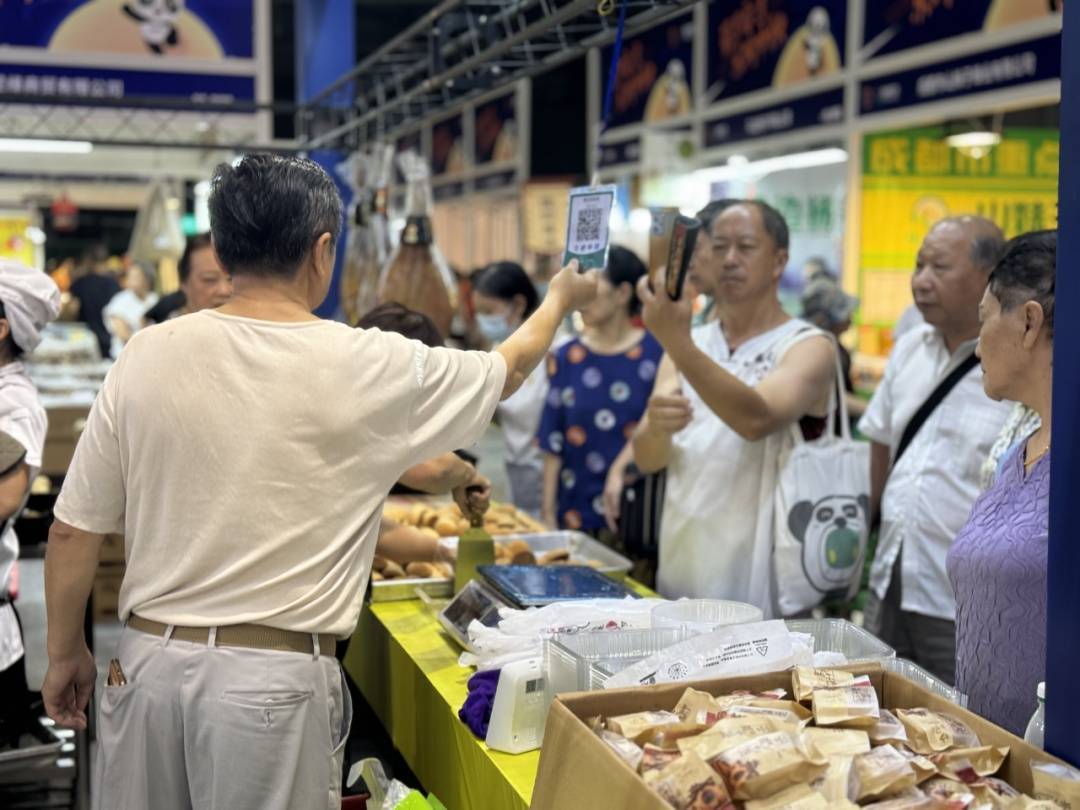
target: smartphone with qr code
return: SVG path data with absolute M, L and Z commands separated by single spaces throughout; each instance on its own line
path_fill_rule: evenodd
M 668 296 L 673 300 L 681 298 L 692 256 L 701 227 L 700 220 L 680 215 L 676 218 L 672 229 L 665 272 L 664 285 Z
M 582 187 L 570 189 L 567 235 L 563 259 L 564 266 L 574 259 L 578 259 L 580 271 L 605 268 L 607 261 L 610 238 L 609 223 L 617 188 L 613 185 Z

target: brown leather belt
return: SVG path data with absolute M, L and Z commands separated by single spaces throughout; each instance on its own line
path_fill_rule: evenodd
M 312 634 L 285 630 L 254 624 L 235 624 L 219 626 L 216 631 L 215 646 L 235 647 L 314 654 Z M 209 644 L 210 627 L 174 626 L 170 639 L 194 643 Z M 165 635 L 168 625 L 146 619 L 132 613 L 126 625 L 138 631 L 161 637 Z M 336 638 L 333 634 L 318 634 L 320 654 L 333 656 L 335 652 Z

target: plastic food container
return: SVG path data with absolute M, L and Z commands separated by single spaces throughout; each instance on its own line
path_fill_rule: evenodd
M 929 691 L 941 696 L 963 708 L 967 708 L 968 702 L 967 696 L 934 676 L 918 665 L 906 659 L 894 658 L 881 661 L 886 670 L 903 676 Z
M 549 697 L 565 692 L 597 690 L 613 674 L 655 653 L 689 638 L 693 634 L 680 627 L 665 628 L 599 631 L 555 636 L 545 642 L 544 655 Z
M 701 634 L 710 632 L 718 627 L 762 621 L 764 612 L 752 605 L 734 601 L 702 599 L 685 599 L 657 606 L 652 613 L 653 628 L 683 627 L 692 633 Z
M 813 635 L 814 641 L 814 652 L 833 652 L 843 654 L 849 662 L 872 661 L 885 661 L 896 657 L 895 651 L 866 630 L 848 621 L 840 619 L 810 619 L 806 620 L 786 620 L 789 631 Z

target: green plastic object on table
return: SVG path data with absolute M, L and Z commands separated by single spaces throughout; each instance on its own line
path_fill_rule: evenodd
M 469 507 L 470 528 L 459 537 L 455 565 L 454 593 L 459 593 L 476 577 L 478 566 L 494 564 L 495 558 L 494 540 L 483 527 L 484 510 L 473 506 L 473 498 L 470 492 Z

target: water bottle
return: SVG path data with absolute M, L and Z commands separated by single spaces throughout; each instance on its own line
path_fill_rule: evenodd
M 1044 748 L 1045 712 L 1045 682 L 1039 682 L 1037 689 L 1038 706 L 1027 727 L 1024 738 L 1026 742 L 1040 749 Z

